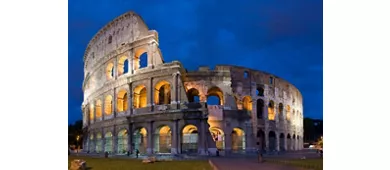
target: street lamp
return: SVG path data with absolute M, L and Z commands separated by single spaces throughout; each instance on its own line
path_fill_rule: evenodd
M 81 136 L 77 135 L 76 140 L 76 150 L 78 154 L 78 149 L 79 151 L 78 146 L 78 142 L 80 137 Z

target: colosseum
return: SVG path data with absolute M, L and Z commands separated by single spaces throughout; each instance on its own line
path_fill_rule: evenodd
M 123 154 L 128 152 L 133 153 L 136 149 L 142 154 L 188 154 L 203 155 L 219 153 L 221 155 L 256 152 L 258 149 L 268 152 L 298 150 L 303 148 L 303 113 L 302 96 L 298 89 L 283 79 L 268 73 L 238 66 L 224 65 L 218 65 L 214 68 L 200 67 L 195 71 L 188 71 L 179 61 L 165 62 L 159 47 L 158 33 L 154 30 L 149 30 L 142 18 L 135 13 L 130 11 L 116 18 L 101 29 L 92 39 L 87 46 L 84 57 L 84 79 L 83 86 L 84 100 L 82 105 L 84 137 L 83 148 L 89 153 L 98 153 Z

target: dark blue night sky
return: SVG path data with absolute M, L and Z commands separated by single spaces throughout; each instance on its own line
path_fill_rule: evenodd
M 142 17 L 150 29 L 155 29 L 159 32 L 160 46 L 165 62 L 179 60 L 188 70 L 193 70 L 202 65 L 208 65 L 212 67 L 219 64 L 229 64 L 243 66 L 272 73 L 292 83 L 302 92 L 304 100 L 304 117 L 318 118 L 322 119 L 323 111 L 323 43 L 322 34 L 323 26 L 322 13 L 322 0 L 244 0 L 240 1 L 224 0 L 80 0 L 69 0 L 69 43 L 68 94 L 69 124 L 81 118 L 81 104 L 83 100 L 82 88 L 83 76 L 83 59 L 84 51 L 89 41 L 99 29 L 116 17 L 128 11 L 133 10 Z

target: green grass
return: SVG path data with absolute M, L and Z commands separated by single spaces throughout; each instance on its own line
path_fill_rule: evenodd
M 204 160 L 198 160 L 178 161 L 174 161 L 158 162 L 146 164 L 142 163 L 142 160 L 118 158 L 96 158 L 86 157 L 68 156 L 68 169 L 69 169 L 71 161 L 75 159 L 81 159 L 86 161 L 87 167 L 91 170 L 212 170 L 211 166 L 209 165 L 208 161 Z
M 273 163 L 289 165 L 299 167 L 316 170 L 323 170 L 323 159 L 321 158 L 317 158 L 315 159 L 266 159 L 267 162 L 273 162 Z

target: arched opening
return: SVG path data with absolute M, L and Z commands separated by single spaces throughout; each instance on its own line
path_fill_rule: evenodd
M 279 103 L 279 116 L 278 114 L 279 118 L 279 121 L 283 121 L 284 120 L 283 117 L 283 104 L 281 103 Z
M 256 91 L 256 95 L 259 96 L 264 96 L 264 89 L 261 87 L 257 87 Z
M 262 129 L 258 129 L 257 134 L 258 141 L 257 144 L 260 150 L 261 149 L 263 151 L 264 151 L 266 150 L 266 146 L 265 133 Z
M 274 103 L 271 99 L 268 105 L 268 119 L 271 120 L 275 120 L 275 114 Z
M 114 76 L 114 64 L 112 63 L 108 63 L 106 69 L 106 76 L 107 80 L 111 80 Z
M 238 128 L 233 128 L 232 134 L 232 151 L 235 152 L 244 152 L 246 147 L 245 142 L 245 133 L 242 129 Z
M 248 111 L 252 111 L 252 100 L 250 96 L 245 96 L 243 99 L 243 109 Z
M 171 88 L 170 83 L 164 80 L 159 82 L 155 85 L 155 91 L 154 96 L 155 104 L 157 105 L 170 104 L 171 100 Z
M 118 61 L 117 68 L 118 76 L 120 76 L 124 74 L 128 73 L 128 60 L 127 56 L 121 56 Z
M 88 141 L 88 148 L 89 152 L 93 152 L 94 150 L 94 136 L 95 135 L 91 134 Z
M 291 150 L 291 136 L 289 133 L 287 136 L 287 150 Z
M 154 149 L 155 153 L 171 153 L 171 142 L 172 138 L 170 126 L 165 125 L 156 129 L 156 131 L 154 139 Z
M 296 150 L 296 137 L 294 133 L 291 141 L 291 145 L 292 147 L 291 146 L 292 150 Z
M 286 150 L 285 147 L 285 138 L 283 133 L 281 133 L 280 136 L 279 143 L 279 147 L 280 151 L 285 151 Z
M 126 153 L 128 150 L 128 133 L 126 129 L 124 129 L 118 132 L 117 147 L 117 152 L 120 153 Z
M 134 149 L 139 151 L 140 154 L 144 154 L 147 153 L 147 132 L 146 128 L 139 128 L 134 131 L 133 136 Z
M 140 85 L 138 86 L 134 89 L 134 93 L 133 98 L 134 96 L 133 102 L 134 108 L 142 108 L 147 106 L 147 94 L 146 87 L 144 85 Z
M 216 147 L 218 150 L 222 150 L 225 149 L 225 135 L 223 131 L 223 130 L 220 129 L 215 127 L 211 127 L 213 128 L 210 128 L 210 131 L 213 139 L 216 145 Z
M 101 118 L 102 116 L 102 102 L 100 99 L 96 101 L 96 107 L 95 105 L 96 113 L 96 118 Z
M 96 138 L 96 151 L 95 149 L 96 153 L 99 153 L 103 151 L 103 147 L 102 144 L 103 146 L 102 134 L 101 133 L 97 133 Z
M 187 92 L 188 100 L 189 102 L 193 102 L 197 103 L 200 102 L 199 91 L 197 89 L 193 88 L 189 89 Z
M 276 135 L 274 131 L 270 131 L 269 134 L 269 150 L 272 151 L 276 151 L 276 145 L 277 147 L 276 142 Z
M 256 110 L 257 108 L 257 118 L 259 119 L 263 119 L 264 105 L 264 101 L 261 99 L 257 99 L 256 108 L 257 106 Z
M 217 87 L 213 87 L 209 89 L 207 93 L 207 105 L 223 105 L 223 93 L 221 89 Z
M 113 145 L 112 133 L 110 132 L 106 132 L 104 137 L 105 141 L 105 148 L 104 146 L 105 152 L 112 153 Z
M 295 125 L 296 115 L 295 116 L 295 111 L 293 108 L 291 119 L 292 124 Z
M 249 72 L 248 71 L 244 71 L 244 76 L 243 74 L 244 78 L 245 79 L 249 78 Z
M 291 115 L 291 110 L 290 105 L 287 105 L 286 112 L 286 120 L 289 121 L 290 121 Z
M 112 113 L 112 97 L 111 95 L 107 95 L 105 99 L 105 104 L 104 108 L 106 116 L 107 115 L 111 115 Z
M 148 61 L 148 57 L 146 49 L 141 48 L 137 50 L 136 49 L 135 53 L 133 65 L 134 70 L 136 70 L 147 67 Z
M 89 110 L 89 117 L 91 123 L 94 119 L 94 107 L 91 103 Z
M 198 131 L 196 126 L 192 125 L 187 125 L 183 128 L 182 133 L 182 138 L 181 151 L 184 153 L 197 153 L 198 149 Z
M 127 91 L 124 89 L 122 89 L 118 92 L 117 97 L 117 111 L 120 112 L 126 111 L 128 108 L 128 100 Z

